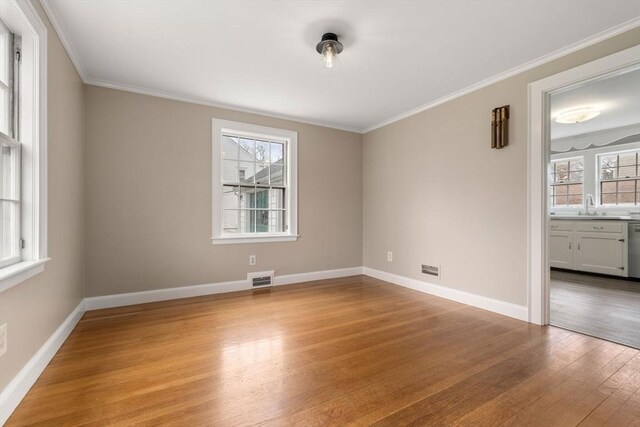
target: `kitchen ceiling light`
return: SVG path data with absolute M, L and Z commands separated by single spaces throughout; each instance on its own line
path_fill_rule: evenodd
M 571 124 L 580 123 L 594 118 L 602 112 L 594 108 L 581 108 L 563 112 L 559 114 L 555 119 L 555 123 Z
M 317 52 L 321 54 L 321 60 L 323 64 L 326 68 L 335 68 L 338 64 L 338 55 L 343 51 L 343 47 L 342 43 L 338 41 L 337 35 L 333 33 L 325 33 L 316 47 Z

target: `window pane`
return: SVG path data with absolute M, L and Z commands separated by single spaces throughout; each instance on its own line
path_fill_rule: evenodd
M 620 178 L 624 178 L 635 177 L 636 175 L 636 167 L 634 166 L 620 166 L 618 170 L 618 177 Z
M 228 233 L 239 233 L 239 210 L 224 210 L 223 213 L 223 232 Z
M 634 192 L 636 191 L 635 186 L 635 181 L 631 180 L 627 181 L 619 181 L 618 184 L 618 192 Z
M 284 232 L 284 211 L 270 211 L 269 216 L 269 226 L 270 232 L 275 233 Z
M 271 185 L 284 185 L 285 181 L 285 175 L 284 177 L 285 170 L 285 166 L 281 164 L 272 164 L 270 167 L 270 179 Z
M 578 195 L 571 195 L 568 197 L 568 201 L 569 205 L 575 206 L 576 205 L 582 205 L 582 195 L 580 194 Z
M 234 161 L 224 160 L 223 163 L 222 178 L 222 182 L 229 183 L 238 183 L 238 162 Z
M 610 179 L 615 179 L 616 177 L 616 169 L 610 168 L 603 168 L 601 172 L 601 179 L 609 180 Z
M 239 229 L 241 233 L 251 233 L 255 232 L 255 210 L 240 210 L 240 224 Z
M 601 192 L 606 193 L 611 193 L 616 191 L 616 182 L 602 182 L 601 185 Z
M 619 165 L 620 167 L 625 166 L 635 166 L 636 162 L 636 153 L 624 153 L 619 155 Z
M 255 208 L 255 188 L 249 187 L 241 187 L 240 208 L 244 209 L 251 208 Z
M 241 161 L 239 164 L 239 172 L 238 170 L 239 178 L 239 182 L 243 184 L 253 184 L 254 182 L 255 168 L 255 164 L 251 162 L 247 162 Z
M 0 88 L 0 132 L 5 133 L 3 134 L 9 135 L 9 116 L 10 112 L 9 105 L 9 100 L 10 98 L 7 89 L 3 88 Z
M 581 171 L 577 172 L 570 172 L 569 177 L 569 178 L 571 182 L 582 182 L 583 178 L 583 172 Z
M 284 209 L 284 189 L 271 189 L 270 191 L 270 195 L 269 208 L 272 209 Z
M 571 161 L 570 162 L 570 171 L 582 171 L 583 169 L 583 164 L 582 160 L 573 160 Z
M 270 162 L 273 164 L 284 164 L 284 144 L 280 143 L 276 143 L 272 142 L 270 145 Z
M 635 202 L 635 193 L 618 193 L 618 204 L 634 204 Z
M 257 210 L 253 212 L 255 212 L 257 216 L 256 219 L 256 232 L 269 232 L 269 211 L 267 210 Z
M 558 185 L 556 186 L 555 187 L 555 195 L 565 195 L 567 194 L 568 186 L 564 185 Z
M 3 201 L 2 200 L 0 209 L 2 210 L 2 251 L 1 255 L 3 260 L 13 258 L 19 255 L 18 242 L 19 237 L 18 232 L 18 214 L 19 204 L 15 202 Z
M 562 205 L 566 206 L 567 204 L 567 196 L 555 196 L 556 202 L 556 206 L 562 206 Z
M 614 193 L 612 194 L 608 193 L 604 193 L 606 194 L 602 194 L 602 204 L 608 204 L 606 205 L 616 204 L 616 194 Z
M 582 193 L 582 184 L 572 184 L 568 186 L 568 194 L 577 195 L 581 195 Z
M 239 209 L 239 188 L 232 186 L 223 186 L 223 209 Z
M 256 176 L 255 174 L 256 184 L 266 185 L 269 185 L 269 165 L 266 163 L 257 163 L 255 164 L 256 170 Z
M 2 187 L 0 190 L 2 198 L 17 200 L 19 199 L 18 190 L 18 166 L 19 160 L 18 155 L 19 151 L 17 148 L 2 144 L 0 154 L 1 158 L 2 182 Z
M 246 161 L 255 161 L 255 141 L 252 139 L 240 138 L 239 141 L 240 148 L 239 155 L 239 160 Z
M 222 158 L 225 159 L 238 160 L 238 138 L 224 135 L 222 138 Z
M 255 158 L 257 162 L 269 162 L 270 156 L 270 146 L 269 142 L 257 140 L 256 143 L 256 153 Z

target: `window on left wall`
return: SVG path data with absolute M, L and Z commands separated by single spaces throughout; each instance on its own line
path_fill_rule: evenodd
M 4 23 L 0 21 L 0 216 L 1 220 L 0 233 L 0 268 L 21 262 L 21 229 L 20 225 L 21 211 L 21 177 L 20 173 L 21 157 L 21 146 L 18 132 L 19 114 L 18 103 L 19 97 L 20 37 L 10 32 Z
M 0 0 L 0 221 L 0 292 L 18 284 L 44 270 L 44 264 L 48 261 L 47 252 L 47 147 L 46 95 L 47 33 L 45 25 L 31 2 Z

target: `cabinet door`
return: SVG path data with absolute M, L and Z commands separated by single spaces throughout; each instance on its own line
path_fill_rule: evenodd
M 549 231 L 549 263 L 551 267 L 569 269 L 573 269 L 573 232 L 569 231 Z
M 623 234 L 595 232 L 596 233 L 582 232 L 575 233 L 575 269 L 584 271 L 626 277 L 628 276 L 626 254 L 626 243 Z

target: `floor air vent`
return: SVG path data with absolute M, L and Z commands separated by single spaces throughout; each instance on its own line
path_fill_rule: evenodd
M 248 273 L 248 279 L 252 287 L 262 287 L 271 286 L 273 283 L 274 271 L 267 271 L 265 272 L 260 272 Z

